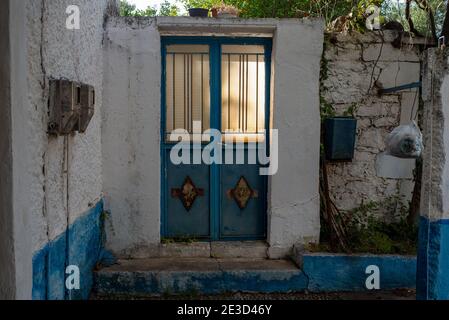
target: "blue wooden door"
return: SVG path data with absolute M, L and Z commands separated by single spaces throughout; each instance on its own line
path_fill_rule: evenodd
M 236 38 L 162 37 L 162 60 L 163 68 L 161 144 L 162 170 L 162 216 L 161 233 L 164 238 L 191 238 L 209 240 L 243 240 L 264 239 L 266 235 L 266 203 L 267 177 L 260 174 L 258 161 L 249 161 L 251 150 L 255 150 L 257 144 L 268 138 L 264 131 L 268 128 L 271 39 L 261 38 Z M 220 150 L 223 162 L 208 164 L 203 162 L 205 155 L 198 163 L 198 156 L 211 141 L 209 136 L 195 135 L 199 123 L 201 133 L 210 128 L 221 132 Z M 195 139 L 193 150 L 183 152 L 183 159 L 189 158 L 188 163 L 173 160 L 172 153 L 181 136 L 173 136 L 180 128 L 189 139 Z

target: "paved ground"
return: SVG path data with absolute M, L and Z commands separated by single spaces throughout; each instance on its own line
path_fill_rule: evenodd
M 152 297 L 136 297 L 114 296 L 99 296 L 93 295 L 92 300 L 163 300 L 225 300 L 415 300 L 415 290 L 395 290 L 393 291 L 360 292 L 339 292 L 318 294 L 306 293 L 273 294 L 241 293 L 229 294 L 214 296 L 203 296 L 199 295 L 189 296 L 174 296 Z

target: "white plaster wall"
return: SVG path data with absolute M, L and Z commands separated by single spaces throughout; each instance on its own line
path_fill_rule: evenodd
M 423 79 L 424 121 L 424 138 L 425 148 L 423 158 L 423 172 L 421 196 L 421 215 L 431 220 L 445 219 L 449 218 L 449 164 L 447 160 L 449 156 L 449 100 L 448 96 L 449 90 L 449 75 L 446 68 L 449 64 L 449 57 L 447 52 L 432 48 L 427 51 L 424 70 Z
M 32 286 L 32 257 L 34 253 L 65 230 L 69 215 L 71 223 L 99 199 L 102 193 L 101 138 L 102 57 L 103 23 L 108 1 L 70 0 L 16 0 L 10 1 L 11 9 L 11 82 L 13 185 L 14 242 L 16 273 L 16 299 L 30 299 Z M 97 92 L 97 108 L 96 113 L 86 133 L 82 135 L 78 134 L 67 137 L 50 137 L 46 135 L 47 121 L 48 79 L 60 77 L 85 82 L 94 85 Z M 65 25 L 67 16 L 66 7 L 73 4 L 78 5 L 81 11 L 81 30 L 66 30 Z
M 296 242 L 318 241 L 319 229 L 318 166 L 319 162 L 319 69 L 323 38 L 323 24 L 320 20 L 236 19 L 197 19 L 181 17 L 169 18 L 115 18 L 108 21 L 105 47 L 102 143 L 104 187 L 106 207 L 112 213 L 107 225 L 107 247 L 122 256 L 146 257 L 158 254 L 160 239 L 160 92 L 161 88 L 160 77 L 161 68 L 159 31 L 165 34 L 202 35 L 257 35 L 270 33 L 275 39 L 273 58 L 273 80 L 274 128 L 280 128 L 280 155 L 279 172 L 271 178 L 269 218 L 269 242 L 272 246 L 269 256 L 276 258 L 286 254 Z
M 29 299 L 31 295 L 32 273 L 31 265 L 32 253 L 32 234 L 38 232 L 39 226 L 34 225 L 32 217 L 34 209 L 41 211 L 41 207 L 37 209 L 33 200 L 38 200 L 34 192 L 41 190 L 43 186 L 35 178 L 33 170 L 36 166 L 33 160 L 36 153 L 33 144 L 37 142 L 34 129 L 35 125 L 30 114 L 31 108 L 28 100 L 27 75 L 27 31 L 26 0 L 10 1 L 10 23 L 11 59 L 11 117 L 12 161 L 13 165 L 12 172 L 12 179 L 13 187 L 12 191 L 13 201 L 12 211 L 13 217 L 14 255 L 15 273 L 8 275 L 15 279 L 15 299 Z
M 273 128 L 279 130 L 279 171 L 270 179 L 269 208 L 269 231 L 270 257 L 274 258 L 285 255 L 295 243 L 318 242 L 320 229 L 319 212 L 319 174 L 320 140 L 319 86 L 320 63 L 323 46 L 323 23 L 319 21 L 304 20 L 300 22 L 285 21 L 279 23 L 275 32 L 273 56 Z
M 40 0 L 27 2 L 28 20 L 28 45 L 29 55 L 28 72 L 29 98 L 31 110 L 30 115 L 33 131 L 30 137 L 33 159 L 33 176 L 36 186 L 31 189 L 31 194 L 36 227 L 33 233 L 33 249 L 37 250 L 45 243 L 61 234 L 67 226 L 67 213 L 71 223 L 100 199 L 102 192 L 101 147 L 102 65 L 102 51 L 103 29 L 107 0 L 97 1 L 81 0 L 75 1 L 61 0 L 57 1 Z M 95 114 L 85 134 L 75 134 L 64 137 L 46 136 L 47 118 L 48 82 L 49 78 L 65 78 L 90 84 L 94 86 L 97 93 Z M 80 30 L 70 30 L 66 28 L 66 8 L 70 5 L 77 5 L 80 9 Z
M 441 106 L 443 118 L 443 143 L 441 147 L 444 151 L 444 165 L 441 177 L 440 189 L 442 193 L 442 201 L 441 214 L 440 218 L 449 218 L 449 158 L 449 99 L 449 74 L 445 74 L 442 84 L 440 89 L 442 93 L 441 96 Z M 446 62 L 448 59 L 446 57 Z
M 106 209 L 112 213 L 107 222 L 107 247 L 120 255 L 143 256 L 151 255 L 150 251 L 158 246 L 160 239 L 160 113 L 160 79 L 161 75 L 160 38 L 155 19 L 147 18 L 138 20 L 119 18 L 109 21 L 105 42 L 104 85 L 104 102 L 102 135 L 104 188 Z
M 2 106 L 0 117 L 0 300 L 13 299 L 15 296 L 15 275 L 14 252 L 13 227 L 12 194 L 12 157 L 11 116 L 11 95 L 10 88 L 11 75 L 10 20 L 9 1 L 3 1 L 0 5 L 0 34 L 3 34 L 0 38 L 0 99 Z

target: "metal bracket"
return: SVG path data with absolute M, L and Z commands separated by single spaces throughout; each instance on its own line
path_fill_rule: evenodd
M 411 83 L 403 85 L 385 89 L 379 89 L 378 93 L 381 95 L 395 92 L 408 89 L 415 88 L 419 88 L 423 85 L 422 84 L 421 82 L 413 82 L 415 83 Z

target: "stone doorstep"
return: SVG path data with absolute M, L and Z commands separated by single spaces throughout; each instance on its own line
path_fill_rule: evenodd
M 190 258 L 188 257 L 207 258 L 262 258 L 260 259 L 267 258 L 267 254 L 268 246 L 266 242 L 262 241 L 234 241 L 230 242 L 204 242 L 182 243 L 177 243 L 161 244 L 160 251 L 160 257 L 166 258 L 175 257 Z
M 293 292 L 304 291 L 307 287 L 307 278 L 299 268 L 290 260 L 246 259 L 182 258 L 155 258 L 149 259 L 119 260 L 119 264 L 108 267 L 95 272 L 94 290 L 99 296 L 120 295 L 132 297 L 171 294 L 169 295 L 184 294 L 218 294 L 232 292 Z

